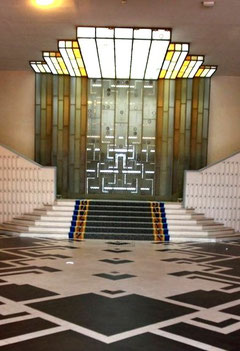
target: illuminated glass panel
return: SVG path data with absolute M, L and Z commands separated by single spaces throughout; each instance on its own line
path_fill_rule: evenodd
M 171 36 L 171 32 L 168 28 L 168 30 L 164 29 L 154 29 L 152 33 L 152 35 L 153 39 L 162 40 L 169 40 L 170 42 Z
M 130 75 L 131 53 L 132 55 L 132 40 L 124 39 L 115 39 L 115 45 L 116 65 L 116 78 L 119 79 L 129 79 Z
M 189 49 L 189 45 L 187 44 L 175 43 L 171 43 L 169 46 L 167 54 L 161 70 L 159 78 L 171 79 L 175 79 L 177 76 L 180 70 L 187 55 Z
M 169 45 L 169 41 L 167 40 L 153 40 L 151 44 L 147 67 L 145 75 L 145 79 L 154 79 L 152 80 L 158 79 L 160 70 L 162 66 L 167 50 Z
M 201 65 L 202 65 L 204 58 L 204 56 L 196 56 L 191 55 L 187 56 L 177 76 L 179 78 L 193 78 Z
M 61 55 L 59 52 L 44 52 L 43 55 L 44 60 L 45 60 L 48 65 L 50 69 L 53 74 L 65 75 L 69 75 L 69 73 Z
M 86 76 L 86 72 L 83 61 L 77 41 L 59 41 L 59 49 L 65 64 L 71 76 Z
M 217 66 L 214 66 L 204 65 L 200 67 L 195 76 L 196 77 L 208 77 L 206 78 L 210 77 L 216 72 Z
M 105 78 L 115 78 L 115 64 L 114 45 L 114 41 L 115 40 L 106 38 L 107 39 L 100 38 L 98 40 L 97 38 L 97 43 L 99 58 L 100 63 L 101 67 L 102 75 Z
M 47 62 L 37 61 L 30 61 L 30 64 L 33 69 L 36 73 L 51 73 L 51 71 L 47 64 L 45 63 Z
M 85 63 L 87 74 L 89 78 L 101 78 L 101 73 L 100 69 L 98 53 L 97 49 L 96 40 L 91 38 L 78 38 L 79 46 L 80 46 L 83 57 Z
M 35 72 L 40 73 L 50 72 L 54 74 L 75 76 L 79 77 L 84 76 L 91 78 L 122 79 L 136 79 L 157 80 L 158 78 L 167 79 L 203 77 L 211 77 L 216 70 L 216 66 L 204 66 L 204 68 L 200 68 L 203 64 L 204 56 L 187 55 L 189 51 L 189 44 L 175 43 L 170 43 L 171 37 L 171 29 L 127 28 L 85 27 L 77 27 L 77 40 L 59 40 L 59 52 L 44 52 L 45 67 L 42 63 L 33 61 L 31 65 Z
M 133 29 L 131 28 L 115 28 L 115 38 L 122 39 L 132 39 L 133 35 Z
M 86 180 L 86 191 L 90 194 L 120 194 L 153 195 L 154 191 L 155 163 L 155 138 L 157 86 L 156 82 L 148 82 L 141 80 L 119 80 L 117 84 L 115 80 L 102 79 L 104 80 L 89 79 L 88 102 L 88 132 L 86 149 L 87 153 Z
M 145 70 L 149 52 L 151 41 L 149 40 L 134 40 L 133 43 L 132 59 L 131 68 L 131 79 L 143 79 L 144 77 Z

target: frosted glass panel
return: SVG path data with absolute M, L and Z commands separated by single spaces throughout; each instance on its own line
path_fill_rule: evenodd
M 87 184 L 86 188 L 88 194 L 102 194 L 106 193 L 113 194 L 154 195 L 155 145 L 156 101 L 156 83 L 136 80 L 125 81 L 121 80 L 89 80 L 89 92 L 88 99 L 89 103 L 88 116 L 87 159 Z M 147 83 L 147 89 L 143 86 Z

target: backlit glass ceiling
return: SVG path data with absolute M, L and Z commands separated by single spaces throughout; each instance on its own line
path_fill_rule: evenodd
M 211 77 L 215 72 L 218 67 L 211 65 L 204 65 L 204 56 L 200 55 L 189 55 L 190 44 L 182 43 L 171 43 L 171 29 L 126 28 L 86 27 L 77 27 L 77 40 L 58 40 L 58 52 L 43 52 L 43 61 L 31 61 L 30 65 L 36 73 L 51 73 L 57 75 L 69 75 L 75 77 L 87 76 L 89 78 L 124 79 L 144 79 L 149 80 L 185 78 L 204 77 Z

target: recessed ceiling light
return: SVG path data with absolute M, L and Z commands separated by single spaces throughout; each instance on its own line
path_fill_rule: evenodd
M 33 5 L 37 7 L 44 8 L 49 8 L 58 7 L 60 4 L 62 0 L 32 0 Z
M 205 0 L 202 2 L 203 6 L 208 7 L 213 7 L 215 5 L 215 1 L 213 0 Z

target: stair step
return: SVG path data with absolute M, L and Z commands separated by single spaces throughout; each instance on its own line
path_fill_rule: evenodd
M 35 233 L 27 232 L 21 232 L 19 236 L 22 237 L 40 238 L 53 239 L 69 239 L 68 233 L 64 233 L 60 232 L 49 233 L 33 232 Z
M 90 200 L 85 232 L 85 238 L 94 239 L 105 239 L 142 240 L 154 240 L 152 218 L 152 213 L 149 201 L 123 201 L 113 200 L 109 201 L 101 200 Z M 68 238 L 69 232 L 73 222 L 73 212 L 75 208 L 75 200 L 64 200 L 57 200 L 52 206 L 47 205 L 42 208 L 35 209 L 32 214 L 25 214 L 1 225 L 0 230 L 6 233 L 14 233 L 23 236 L 64 239 Z M 164 227 L 167 227 L 170 235 L 170 240 L 177 241 L 189 241 L 193 240 L 200 241 L 210 241 L 223 240 L 229 238 L 240 238 L 240 233 L 236 234 L 233 230 L 213 221 L 211 218 L 206 218 L 202 213 L 195 213 L 193 209 L 187 209 L 183 208 L 181 203 L 164 203 L 165 209 L 165 215 L 167 219 L 167 226 L 164 222 Z
M 63 217 L 57 216 L 41 216 L 38 220 L 42 222 L 58 222 L 71 223 L 72 219 L 72 216 L 61 216 Z
M 143 228 L 153 229 L 152 223 L 143 223 L 139 221 L 140 222 L 107 222 L 103 221 L 101 222 L 91 221 L 87 220 L 86 228 L 87 227 L 93 227 L 110 228 L 114 227 L 115 228 L 117 227 L 122 228 L 120 227 L 127 228 L 136 228 L 136 227 L 140 229 Z
M 200 230 L 207 231 L 224 230 L 224 227 L 221 225 L 211 225 L 207 226 L 197 225 L 182 225 L 180 224 L 176 225 L 172 225 L 168 223 L 168 226 L 169 230 L 173 230 L 188 231 L 198 231 Z
M 108 207 L 115 207 L 119 206 L 130 207 L 149 207 L 150 205 L 150 201 L 122 201 L 118 200 L 112 201 L 105 200 L 107 201 L 97 200 L 90 200 L 91 202 L 91 206 Z M 71 206 L 75 206 L 75 200 L 57 200 L 54 205 L 55 206 L 67 206 L 67 207 Z M 165 208 L 182 208 L 182 204 L 178 202 L 164 202 Z
M 11 224 L 6 224 L 4 223 L 0 225 L 1 228 L 4 229 L 9 230 L 7 229 L 12 230 L 10 229 L 14 230 L 19 231 L 24 231 L 28 229 L 28 226 L 19 225 Z
M 70 227 L 65 227 L 67 228 L 61 227 L 57 227 L 59 228 L 53 227 L 43 227 L 38 226 L 38 227 L 33 226 L 28 228 L 22 231 L 26 232 L 35 233 L 35 232 L 44 233 L 53 233 L 57 231 L 57 232 L 62 233 L 69 233 Z
M 127 227 L 122 228 L 117 227 L 111 228 L 113 227 L 91 227 L 87 225 L 85 231 L 85 233 L 120 233 L 124 231 L 127 233 L 132 234 L 132 233 L 141 234 L 153 234 L 153 230 L 152 228 L 146 229 L 148 228 L 139 228 L 133 227 L 135 228 Z
M 28 214 L 30 215 L 24 215 L 20 217 L 14 217 L 13 220 L 20 220 L 18 219 L 23 220 L 28 220 L 33 221 L 41 218 L 41 216 L 37 215 L 39 216 Z
M 90 214 L 88 214 L 87 219 L 87 221 L 92 221 L 97 222 L 101 221 L 108 222 L 130 222 L 139 222 L 152 223 L 152 217 L 148 216 L 149 217 L 139 216 L 127 216 L 123 217 L 119 216 L 107 216 L 109 215 L 94 216 Z

